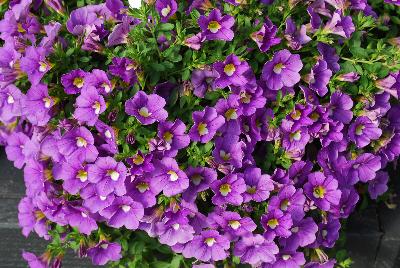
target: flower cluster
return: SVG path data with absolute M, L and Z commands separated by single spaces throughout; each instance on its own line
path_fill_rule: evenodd
M 49 0 L 42 1 L 12 0 L 0 21 L 0 122 L 0 142 L 16 168 L 23 169 L 27 195 L 19 203 L 19 222 L 25 237 L 33 231 L 52 244 L 39 258 L 28 251 L 22 255 L 31 267 L 60 267 L 65 248 L 70 247 L 100 266 L 112 261 L 131 267 L 156 261 L 160 243 L 169 247 L 159 251 L 170 259 L 168 265 L 202 267 L 243 264 L 267 268 L 292 267 L 333 267 L 336 260 L 327 254 L 338 239 L 342 221 L 352 213 L 362 195 L 375 199 L 387 191 L 388 175 L 386 168 L 400 156 L 400 46 L 398 25 L 389 32 L 391 21 L 386 13 L 399 14 L 398 1 L 374 1 L 371 7 L 366 0 L 348 1 L 225 0 L 221 1 L 198 0 L 188 1 L 162 0 L 124 3 L 120 0 L 109 0 L 86 6 L 69 1 Z M 143 247 L 153 250 L 148 257 Z M 378 25 L 375 33 L 368 33 Z

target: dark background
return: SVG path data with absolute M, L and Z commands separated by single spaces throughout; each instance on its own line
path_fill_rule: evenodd
M 400 207 L 394 210 L 390 210 L 383 204 L 373 204 L 361 212 L 357 212 L 353 213 L 349 220 L 347 227 L 347 240 L 345 246 L 354 263 L 351 267 L 358 268 L 400 268 Z M 38 237 L 33 233 L 26 239 L 21 233 L 20 227 L 18 226 L 17 209 L 19 201 L 24 195 L 25 189 L 22 171 L 13 167 L 12 163 L 8 161 L 3 149 L 0 149 L 0 260 L 0 268 L 10 268 L 27 267 L 26 262 L 21 258 L 22 250 L 29 251 L 40 255 L 44 250 L 46 246 L 46 241 Z M 73 252 L 68 252 L 63 262 L 63 267 L 69 268 L 88 267 L 92 267 L 88 259 L 83 260 L 77 258 Z M 394 181 L 394 185 L 400 194 L 400 182 Z M 399 197 L 397 197 L 393 200 L 400 206 Z M 395 172 L 392 176 L 399 180 L 399 175 Z

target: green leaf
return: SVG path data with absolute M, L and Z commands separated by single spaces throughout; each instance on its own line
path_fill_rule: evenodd
M 164 31 L 170 31 L 174 29 L 175 25 L 170 23 L 162 23 L 161 25 L 160 23 L 159 30 Z

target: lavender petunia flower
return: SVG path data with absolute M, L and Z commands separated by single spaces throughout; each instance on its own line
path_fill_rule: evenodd
M 106 196 L 99 195 L 96 190 L 96 185 L 94 184 L 88 184 L 85 188 L 81 189 L 79 193 L 80 195 L 83 200 L 83 206 L 87 209 L 92 213 L 96 213 L 110 206 L 113 202 L 115 198 L 115 194 L 110 194 Z
M 381 156 L 376 156 L 370 153 L 364 153 L 360 155 L 354 160 L 352 160 L 347 164 L 350 166 L 347 175 L 349 177 L 354 179 L 354 183 L 358 181 L 365 182 L 369 181 L 375 178 L 376 172 L 382 168 L 381 161 Z
M 311 39 L 307 34 L 307 29 L 305 25 L 301 25 L 299 29 L 297 29 L 297 27 L 294 21 L 290 18 L 289 17 L 286 21 L 285 38 L 289 43 L 290 48 L 294 50 L 298 50 L 301 49 L 304 44 L 306 44 L 311 41 Z
M 250 202 L 252 200 L 256 202 L 261 202 L 267 200 L 270 195 L 270 193 L 274 188 L 273 183 L 269 175 L 261 173 L 261 169 L 253 167 L 250 167 L 245 169 L 243 176 L 247 187 L 246 192 L 242 193 L 244 203 Z
M 213 215 L 214 220 L 220 227 L 226 231 L 226 234 L 230 239 L 242 237 L 251 234 L 255 230 L 257 226 L 250 217 L 242 217 L 236 212 L 225 211 L 220 215 Z
M 23 105 L 23 110 L 25 115 L 30 122 L 35 125 L 39 126 L 43 126 L 47 124 L 51 117 L 50 114 L 50 110 L 54 104 L 53 98 L 48 94 L 48 90 L 47 85 L 42 84 L 32 85 L 32 86 L 28 91 L 26 95 L 25 101 Z
M 168 121 L 162 122 L 158 125 L 158 137 L 163 140 L 170 145 L 170 150 L 165 152 L 165 156 L 175 157 L 178 151 L 179 150 L 184 148 L 188 146 L 190 142 L 189 135 L 185 134 L 186 128 L 185 124 L 180 120 L 178 119 L 173 122 Z
M 261 219 L 261 223 L 265 231 L 264 236 L 268 241 L 272 241 L 276 236 L 285 238 L 291 236 L 290 228 L 292 227 L 293 223 L 291 218 L 290 213 L 284 213 L 278 209 L 268 210 L 267 214 L 262 215 Z
M 268 268 L 297 267 L 302 267 L 306 262 L 303 252 L 286 251 L 282 250 L 281 250 L 277 258 L 276 262 L 269 264 L 264 265 L 263 268 Z
M 230 41 L 234 38 L 234 33 L 231 29 L 235 22 L 234 18 L 230 15 L 226 15 L 222 16 L 220 9 L 213 9 L 207 17 L 203 15 L 198 19 L 198 23 L 202 31 L 202 35 L 208 40 L 219 40 Z
M 63 180 L 63 189 L 72 195 L 76 194 L 89 183 L 88 180 L 87 166 L 83 163 L 77 160 L 65 162 L 53 168 L 53 171 L 55 179 L 59 179 Z
M 94 145 L 94 139 L 90 131 L 84 127 L 80 127 L 71 130 L 66 133 L 61 139 L 57 141 L 57 146 L 61 154 L 70 159 L 77 159 L 82 162 L 86 160 L 86 161 L 90 162 L 95 161 L 98 155 L 98 151 Z
M 96 184 L 96 190 L 98 194 L 102 196 L 106 196 L 114 192 L 117 196 L 122 196 L 126 194 L 126 190 L 124 182 L 125 180 L 127 171 L 125 165 L 121 162 L 117 162 L 111 157 L 99 157 L 94 164 L 88 165 L 88 181 Z
M 38 257 L 34 254 L 30 252 L 23 251 L 22 256 L 24 260 L 28 262 L 28 266 L 31 268 L 47 268 L 49 267 L 49 263 L 44 259 L 42 257 Z
M 92 86 L 96 88 L 100 91 L 100 94 L 105 95 L 109 94 L 113 89 L 113 86 L 110 81 L 106 73 L 102 70 L 97 69 L 93 69 L 91 73 L 86 74 L 84 78 L 83 85 L 84 87 L 88 87 Z
M 109 66 L 109 70 L 112 75 L 119 77 L 126 83 L 130 85 L 132 85 L 137 82 L 137 77 L 135 69 L 136 64 L 131 59 L 123 57 L 124 58 L 114 57 L 112 61 L 112 65 Z
M 46 223 L 47 219 L 43 212 L 39 210 L 39 208 L 34 205 L 33 199 L 28 197 L 24 197 L 18 204 L 18 219 L 19 225 L 22 229 L 22 234 L 26 237 L 28 237 L 30 233 L 34 230 L 39 236 L 45 238 L 46 240 L 50 238 L 49 233 L 48 235 L 49 228 Z
M 218 115 L 216 109 L 212 107 L 207 107 L 202 111 L 197 111 L 192 113 L 194 124 L 190 130 L 189 135 L 192 141 L 198 141 L 202 143 L 206 143 L 210 141 L 214 136 L 219 128 L 224 124 L 224 116 Z
M 145 209 L 154 206 L 156 203 L 156 196 L 160 191 L 154 187 L 153 183 L 151 183 L 152 179 L 150 176 L 135 176 L 132 182 L 126 182 L 127 194 L 129 196 L 135 201 L 141 203 Z
M 161 160 L 156 160 L 154 163 L 155 170 L 151 173 L 152 180 L 151 181 L 153 188 L 157 190 L 157 193 L 163 191 L 164 195 L 170 197 L 177 194 L 181 193 L 189 187 L 189 180 L 186 175 L 179 167 L 175 159 L 166 157 Z
M 192 72 L 191 81 L 192 84 L 194 88 L 194 95 L 195 95 L 200 98 L 203 98 L 208 91 L 214 90 L 214 79 L 218 77 L 218 73 L 211 67 L 206 66 L 204 69 L 197 69 Z
M 183 244 L 188 242 L 192 240 L 195 232 L 193 228 L 189 223 L 188 218 L 180 213 L 175 213 L 167 212 L 166 214 L 168 215 L 164 221 L 157 224 L 157 231 L 159 238 L 160 243 L 165 244 L 171 246 L 178 244 Z
M 333 71 L 331 72 L 336 72 L 340 70 L 340 65 L 338 64 L 339 58 L 339 57 L 336 52 L 336 49 L 324 43 L 318 43 L 317 48 L 322 57 L 322 59 L 326 62 L 329 69 Z
M 239 136 L 235 135 L 229 135 L 229 134 L 222 137 L 218 137 L 215 141 L 215 148 L 212 153 L 214 160 L 217 164 L 225 164 L 227 163 L 231 165 L 236 168 L 242 168 L 242 161 L 244 156 L 243 151 L 244 143 L 241 141 L 239 141 Z
M 307 218 L 302 219 L 298 222 L 294 223 L 294 224 L 290 230 L 292 234 L 286 239 L 285 240 L 285 244 L 291 248 L 296 249 L 299 247 L 305 247 L 313 243 L 316 239 L 316 234 L 318 230 L 318 226 L 317 225 L 311 217 L 307 217 Z
M 275 255 L 279 253 L 279 249 L 275 243 L 271 241 L 267 241 L 262 235 L 257 234 L 253 236 L 246 236 L 242 237 L 240 241 L 236 243 L 233 251 L 234 255 L 240 257 L 241 263 L 247 263 L 253 266 L 257 266 L 263 263 L 274 263 L 276 259 Z
M 126 196 L 122 196 L 124 197 L 119 197 L 115 198 L 112 204 L 108 207 L 104 209 L 99 212 L 102 216 L 108 219 L 107 222 L 108 225 L 114 228 L 120 228 L 124 226 L 128 229 L 133 230 L 137 229 L 139 225 L 139 222 L 142 218 L 144 214 L 144 210 L 142 204 L 138 202 L 133 201 L 130 197 Z
M 358 148 L 362 148 L 370 144 L 371 140 L 377 140 L 382 134 L 382 130 L 373 122 L 367 117 L 365 116 L 360 116 L 349 126 L 349 130 L 348 134 L 351 141 L 355 142 Z
M 213 64 L 213 69 L 217 72 L 219 76 L 215 80 L 214 87 L 219 88 L 224 88 L 228 86 L 242 86 L 249 82 L 247 78 L 246 79 L 245 73 L 250 70 L 250 67 L 246 61 L 241 61 L 235 54 L 230 54 L 225 60 L 224 62 L 217 62 Z
M 269 205 L 269 209 L 278 209 L 284 212 L 290 212 L 293 221 L 298 221 L 302 219 L 305 215 L 304 210 L 304 206 L 306 199 L 303 193 L 302 189 L 297 189 L 292 185 L 287 185 L 280 189 L 277 195 L 270 198 Z
M 66 24 L 67 30 L 74 35 L 78 35 L 83 36 L 83 35 L 91 32 L 95 25 L 99 25 L 103 23 L 103 21 L 98 15 L 93 7 L 89 5 L 76 9 L 71 12 L 70 17 Z
M 318 95 L 322 97 L 328 93 L 328 89 L 327 86 L 329 82 L 332 75 L 332 71 L 328 68 L 327 62 L 323 60 L 319 60 L 316 64 L 312 69 L 310 74 L 307 78 L 309 84 L 309 88 L 315 91 Z
M 315 172 L 308 175 L 308 182 L 303 186 L 304 190 L 307 197 L 314 201 L 317 207 L 318 207 L 322 210 L 327 211 L 331 208 L 331 205 L 338 205 L 340 200 L 341 192 L 338 188 L 338 181 L 331 176 L 324 177 L 326 176 L 321 172 Z
M 346 94 L 339 91 L 335 91 L 331 96 L 330 103 L 328 107 L 328 111 L 331 118 L 342 123 L 347 124 L 350 122 L 353 116 L 353 111 L 352 113 L 351 109 L 353 106 L 353 102 L 351 98 Z
M 339 219 L 331 218 L 333 217 L 328 217 L 326 223 L 320 223 L 318 227 L 319 227 L 319 230 L 317 234 L 317 239 L 316 244 L 317 244 L 324 247 L 331 248 L 332 248 L 335 243 L 339 237 L 339 232 L 341 225 Z
M 251 34 L 251 38 L 255 41 L 261 52 L 267 52 L 271 47 L 276 45 L 280 43 L 281 39 L 275 36 L 278 30 L 276 26 L 271 22 L 269 18 L 266 18 L 266 19 L 262 26 L 260 30 Z
M 281 50 L 275 53 L 272 60 L 267 62 L 264 66 L 262 72 L 262 79 L 270 90 L 278 90 L 285 86 L 286 87 L 292 87 L 300 81 L 300 76 L 299 72 L 303 66 L 299 55 L 295 54 L 292 55 L 287 49 Z
M 242 108 L 240 104 L 240 96 L 232 94 L 226 99 L 219 99 L 217 103 L 215 104 L 215 108 L 219 114 L 225 117 L 225 124 L 221 127 L 220 131 L 224 133 L 228 133 L 234 135 L 238 135 L 241 133 L 240 128 L 240 119 L 239 119 L 242 114 Z
M 27 48 L 26 47 L 25 56 L 21 58 L 20 62 L 20 66 L 21 70 L 27 73 L 30 82 L 34 85 L 38 84 L 45 74 L 51 69 L 51 64 L 45 59 L 48 53 L 46 49 L 41 47 L 35 47 L 31 46 Z
M 192 241 L 187 244 L 183 250 L 182 254 L 187 258 L 193 257 L 199 260 L 204 261 L 217 261 L 225 259 L 228 255 L 227 251 L 230 247 L 230 243 L 228 239 L 224 236 L 219 234 L 218 231 L 212 230 L 206 230 L 195 236 Z
M 87 75 L 87 73 L 80 69 L 77 69 L 61 76 L 61 84 L 64 86 L 64 90 L 66 94 L 76 94 L 80 93 L 85 84 L 85 78 Z
M 23 152 L 24 145 L 29 141 L 29 137 L 24 134 L 25 133 L 19 132 L 13 132 L 7 139 L 7 145 L 5 149 L 7 155 L 7 159 L 14 162 L 14 166 L 19 169 L 20 169 L 24 166 L 26 159 L 26 158 Z
M 0 87 L 0 119 L 3 123 L 7 123 L 14 120 L 16 116 L 21 116 L 23 111 L 22 110 L 22 106 L 25 100 L 25 96 L 17 87 L 11 84 L 3 88 Z
M 217 178 L 217 174 L 215 170 L 210 168 L 202 167 L 187 167 L 189 168 L 185 171 L 189 180 L 189 186 L 182 195 L 183 199 L 189 202 L 195 200 L 197 196 L 197 193 L 207 190 L 210 186 Z
M 152 162 L 153 156 L 153 154 L 144 154 L 140 151 L 137 151 L 139 152 L 132 157 L 126 159 L 127 163 L 131 166 L 130 173 L 133 175 L 141 175 L 147 172 L 150 172 L 154 170 L 154 167 Z
M 237 206 L 243 203 L 243 198 L 241 194 L 246 191 L 246 186 L 245 182 L 243 178 L 237 174 L 229 174 L 222 179 L 214 181 L 211 185 L 211 188 L 215 195 L 212 198 L 212 203 L 218 206 L 225 204 L 231 204 Z
M 368 191 L 372 199 L 376 199 L 381 195 L 387 191 L 388 187 L 387 182 L 388 184 L 389 177 L 388 173 L 384 171 L 379 171 L 376 173 L 376 177 L 368 182 Z
M 338 35 L 344 38 L 350 38 L 352 33 L 355 31 L 355 27 L 352 21 L 352 20 L 351 16 L 343 16 L 342 11 L 340 10 L 336 10 L 333 14 L 331 18 L 325 25 L 323 29 L 324 32 L 333 34 Z
M 156 94 L 152 94 L 148 95 L 142 91 L 138 91 L 134 97 L 126 101 L 125 106 L 125 110 L 127 114 L 134 116 L 144 125 L 152 124 L 157 121 L 160 122 L 164 121 L 168 116 L 168 114 L 164 107 L 166 104 L 165 99 Z
M 68 223 L 70 226 L 78 228 L 79 232 L 87 235 L 90 235 L 92 231 L 97 230 L 98 226 L 95 220 L 89 212 L 85 209 L 81 207 L 69 207 L 68 209 L 69 213 L 66 215 Z
M 177 12 L 178 6 L 175 0 L 157 0 L 155 4 L 155 7 L 161 18 L 161 22 L 166 22 Z
M 75 105 L 76 108 L 74 114 L 74 118 L 78 120 L 81 123 L 85 123 L 89 126 L 93 126 L 97 121 L 100 114 L 106 110 L 106 104 L 104 98 L 100 95 L 95 87 L 91 86 L 82 90 L 81 94 L 77 97 Z
M 121 252 L 121 248 L 120 244 L 108 242 L 103 240 L 93 247 L 88 249 L 87 254 L 92 260 L 92 263 L 96 265 L 105 265 L 107 262 L 112 261 L 117 261 L 121 258 L 122 258 Z

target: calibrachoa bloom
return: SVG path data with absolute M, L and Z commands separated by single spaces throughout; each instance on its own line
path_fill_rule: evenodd
M 0 1 L 0 25 L 0 142 L 15 167 L 23 170 L 26 195 L 18 205 L 18 219 L 24 236 L 34 232 L 52 244 L 41 256 L 24 251 L 23 256 L 30 267 L 60 267 L 65 250 L 72 248 L 82 257 L 89 257 L 94 264 L 126 267 L 143 266 L 219 267 L 228 264 L 236 267 L 243 264 L 265 268 L 296 267 L 333 267 L 337 261 L 328 258 L 326 250 L 334 246 L 339 237 L 342 219 L 349 218 L 361 200 L 376 199 L 388 190 L 395 160 L 400 156 L 400 65 L 398 59 L 400 29 L 396 25 L 396 0 L 374 1 L 372 6 L 366 1 L 295 1 L 195 0 L 97 1 L 81 5 L 85 1 L 33 0 Z

